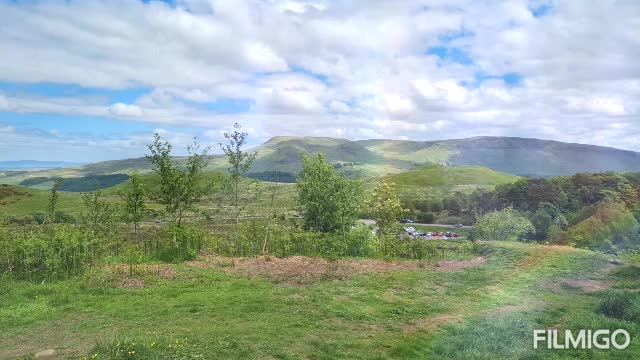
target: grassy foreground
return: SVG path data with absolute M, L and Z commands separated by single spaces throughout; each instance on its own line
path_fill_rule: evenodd
M 604 255 L 586 250 L 515 243 L 483 243 L 482 257 L 487 261 L 460 268 L 428 263 L 386 271 L 349 273 L 327 268 L 320 277 L 310 277 L 308 281 L 293 281 L 261 276 L 261 271 L 246 273 L 235 271 L 239 260 L 219 259 L 174 265 L 146 265 L 137 276 L 114 276 L 113 268 L 93 272 L 79 279 L 55 283 L 8 282 L 0 284 L 0 358 L 16 358 L 49 348 L 57 349 L 63 358 L 171 359 L 224 358 L 334 359 L 441 358 L 474 359 L 519 358 L 537 359 L 556 358 L 638 358 L 640 354 L 640 317 L 632 316 L 623 321 L 598 312 L 598 303 L 616 288 L 637 305 L 640 285 L 640 269 L 634 265 L 610 265 Z M 570 329 L 626 328 L 633 340 L 627 350 L 533 350 L 532 329 Z M 262 263 L 278 263 L 279 258 Z

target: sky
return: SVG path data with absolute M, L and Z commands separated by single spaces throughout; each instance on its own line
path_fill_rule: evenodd
M 500 1 L 468 0 L 353 0 L 349 1 L 253 0 L 185 0 L 163 1 L 117 0 L 72 0 L 68 1 L 0 0 L 0 161 L 25 159 L 87 162 L 143 156 L 155 131 L 171 142 L 179 154 L 195 136 L 201 143 L 216 146 L 237 121 L 249 135 L 250 144 L 256 145 L 278 135 L 425 140 L 487 136 L 521 136 L 600 145 L 640 151 L 640 1 L 528 0 Z

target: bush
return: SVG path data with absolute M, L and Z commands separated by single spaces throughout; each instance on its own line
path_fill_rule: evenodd
M 434 223 L 435 219 L 435 214 L 434 214 L 430 212 L 420 212 L 417 216 L 417 218 L 418 222 L 422 223 L 426 223 L 429 224 Z
M 46 214 L 43 212 L 37 212 L 32 215 L 34 222 L 41 225 L 46 223 Z
M 200 229 L 183 225 L 171 225 L 164 231 L 159 234 L 159 239 L 156 239 L 156 255 L 159 260 L 169 262 L 176 262 L 195 259 L 200 251 L 205 247 L 206 238 L 204 232 Z
M 596 311 L 608 317 L 629 321 L 635 321 L 640 320 L 640 294 L 621 291 L 607 291 L 597 303 L 596 307 Z
M 6 229 L 0 233 L 0 246 L 3 250 L 0 254 L 0 275 L 8 276 L 12 278 L 35 280 L 54 280 L 79 275 L 96 264 L 104 254 L 106 249 L 106 241 L 85 230 L 65 225 L 41 226 L 16 229 Z
M 631 212 L 626 209 L 623 204 L 611 203 L 610 202 L 597 205 L 591 209 L 589 216 L 566 231 L 559 234 L 553 237 L 552 241 L 556 243 L 597 250 L 609 250 L 616 251 L 622 249 L 631 249 L 640 247 L 640 237 L 638 234 L 640 226 Z
M 471 235 L 474 240 L 520 241 L 529 239 L 535 232 L 535 228 L 529 220 L 511 208 L 507 208 L 503 210 L 487 213 L 478 219 L 472 231 Z
M 77 222 L 75 217 L 70 214 L 60 211 L 56 211 L 55 216 L 55 222 L 57 223 L 74 224 Z

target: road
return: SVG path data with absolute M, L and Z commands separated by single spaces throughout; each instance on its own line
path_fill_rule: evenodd
M 415 225 L 423 226 L 436 227 L 451 228 L 455 228 L 455 226 L 454 225 L 446 224 L 435 224 L 419 223 L 413 222 L 415 223 L 403 224 L 404 225 L 410 226 Z M 370 225 L 374 225 L 376 221 L 369 219 L 360 219 L 358 220 L 368 226 Z M 467 229 L 471 229 L 472 227 L 473 226 L 469 226 L 465 225 L 466 226 L 462 226 L 462 228 Z

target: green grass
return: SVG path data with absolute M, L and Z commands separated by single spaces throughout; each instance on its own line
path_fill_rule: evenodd
M 386 180 L 395 182 L 398 188 L 415 186 L 426 187 L 432 186 L 475 185 L 497 185 L 512 182 L 519 178 L 509 174 L 497 172 L 487 168 L 478 166 L 457 166 L 427 165 L 405 172 L 385 177 Z
M 12 215 L 19 216 L 30 215 L 37 212 L 46 212 L 49 201 L 50 193 L 49 191 L 31 189 L 23 187 L 7 185 L 0 185 L 0 192 L 7 191 L 6 195 L 0 197 L 0 215 Z M 57 210 L 67 213 L 77 215 L 82 206 L 82 202 L 79 193 L 60 192 L 58 201 Z
M 579 278 L 611 281 L 614 285 L 619 279 L 602 272 L 607 262 L 605 256 L 591 251 L 513 243 L 484 244 L 485 265 L 454 272 L 437 272 L 428 267 L 423 270 L 360 275 L 348 280 L 338 281 L 330 278 L 304 286 L 291 286 L 226 273 L 221 269 L 206 269 L 177 265 L 175 278 L 150 280 L 151 285 L 140 290 L 91 285 L 90 277 L 51 284 L 7 283 L 0 287 L 0 358 L 12 358 L 48 348 L 56 348 L 67 358 L 78 356 L 102 358 L 175 358 L 386 359 L 397 358 L 420 359 L 438 358 L 479 359 L 512 358 L 636 358 L 640 352 L 638 323 L 609 318 L 597 312 L 599 293 L 587 293 L 578 289 L 552 288 L 562 278 Z M 633 341 L 626 351 L 553 351 L 532 349 L 532 329 L 553 328 L 565 329 L 623 327 L 630 331 Z M 117 350 L 136 351 L 123 357 Z M 625 272 L 626 279 L 634 273 Z

